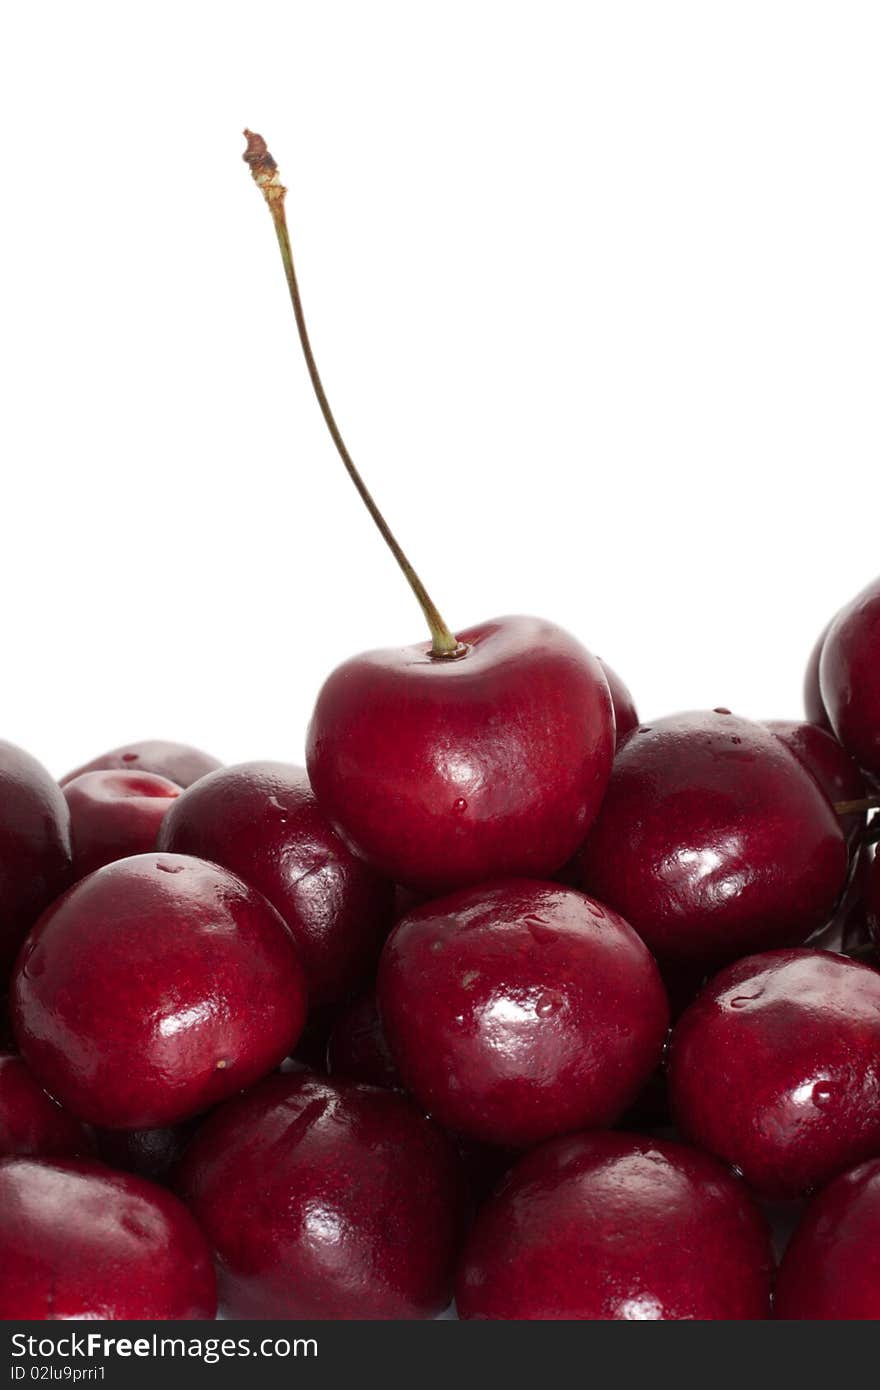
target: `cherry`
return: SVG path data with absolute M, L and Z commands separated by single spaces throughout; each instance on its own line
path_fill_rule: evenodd
M 866 965 L 826 952 L 804 948 L 765 952 L 730 965 L 711 980 L 673 1029 L 667 1074 L 673 1115 L 685 1137 L 735 1166 L 756 1191 L 770 1198 L 799 1198 L 848 1167 L 880 1151 L 880 975 Z
M 834 809 L 809 772 L 778 737 L 760 725 L 720 710 L 673 715 L 633 732 L 618 753 L 605 801 L 583 851 L 583 887 L 623 915 L 662 959 L 719 963 L 751 950 L 799 942 L 827 921 L 845 885 L 848 857 L 842 830 Z
M 585 1133 L 553 1140 L 522 1157 L 480 1213 L 464 1253 L 455 1286 L 459 1317 L 501 1320 L 749 1320 L 769 1317 L 772 1252 L 766 1222 L 742 1185 L 711 1158 L 677 1143 L 618 1133 Z
M 0 1159 L 0 1320 L 134 1319 L 151 1320 L 212 1319 L 216 1311 L 216 1282 L 207 1243 L 189 1213 L 173 1195 L 137 1177 L 114 1173 L 92 1160 Z
M 68 885 L 71 875 L 71 851 L 68 807 L 58 785 L 38 762 L 22 750 L 8 743 L 0 742 L 0 991 L 5 987 L 6 978 L 25 935 L 43 909 Z
M 628 688 L 616 672 L 602 658 L 598 659 L 610 691 L 615 723 L 616 744 L 618 748 L 623 741 L 640 723 L 633 698 Z
M 839 1176 L 810 1202 L 786 1249 L 778 1274 L 775 1317 L 796 1320 L 880 1320 L 880 1160 L 873 1159 Z
M 350 1002 L 337 1016 L 327 1045 L 327 1069 L 331 1075 L 388 1089 L 403 1089 L 400 1076 L 386 1040 L 379 1015 L 375 991 L 369 990 Z
M 864 769 L 873 776 L 880 776 L 880 577 L 865 588 L 832 622 L 822 647 L 819 670 L 821 696 L 833 731 L 838 739 Z
M 60 782 L 63 787 L 86 772 L 113 770 L 155 774 L 185 788 L 207 773 L 221 766 L 217 759 L 191 746 L 164 740 L 143 740 L 120 746 L 99 756 L 68 773 Z
M 14 1156 L 82 1156 L 91 1154 L 95 1148 L 91 1137 L 79 1122 L 64 1110 L 43 1090 L 24 1061 L 18 1055 L 0 1054 L 0 1157 Z
M 180 1159 L 197 1126 L 197 1121 L 191 1120 L 175 1126 L 146 1130 L 96 1130 L 96 1141 L 99 1157 L 112 1168 L 134 1173 L 157 1182 L 163 1182 Z
M 358 985 L 375 962 L 392 919 L 393 887 L 352 852 L 337 835 L 316 802 L 303 769 L 280 762 L 253 762 L 216 770 L 189 789 L 172 806 L 162 826 L 159 844 L 164 849 L 195 855 L 225 866 L 265 895 L 285 920 L 295 941 L 307 978 L 311 1005 L 319 1005 L 340 999 Z
M 823 647 L 831 624 L 828 623 L 817 640 L 809 657 L 805 673 L 803 695 L 805 712 L 809 722 L 825 730 L 830 730 L 830 724 L 820 688 L 820 664 Z
M 354 464 L 331 411 L 309 341 L 294 265 L 277 167 L 261 136 L 247 132 L 246 160 L 271 212 L 307 369 L 324 419 L 345 469 L 413 591 L 432 635 L 430 643 L 365 653 L 336 668 L 320 691 L 307 737 L 307 767 L 318 802 L 352 847 L 387 877 L 429 895 L 505 875 L 551 876 L 571 857 L 596 814 L 607 782 L 614 745 L 614 718 L 609 687 L 598 662 L 568 634 L 551 624 L 530 618 L 497 618 L 456 635 L 449 629 L 383 517 Z
M 511 880 L 459 892 L 410 912 L 391 932 L 380 963 L 377 992 L 385 1035 L 405 1085 L 440 1124 L 466 1137 L 515 1149 L 567 1130 L 612 1124 L 634 1099 L 659 1061 L 668 1021 L 667 1001 L 655 962 L 635 933 L 616 913 L 572 889 L 553 883 Z
M 70 811 L 75 878 L 80 878 L 112 861 L 154 849 L 162 821 L 172 801 L 180 795 L 181 788 L 166 778 L 150 773 L 105 770 L 85 773 L 66 783 L 64 792 Z
M 864 801 L 867 794 L 865 779 L 855 761 L 830 733 L 813 724 L 793 721 L 766 721 L 766 727 L 777 736 L 812 775 L 832 805 Z M 860 842 L 865 827 L 865 808 L 850 815 L 840 815 L 841 824 L 851 849 Z
M 280 1063 L 297 1039 L 305 1018 L 305 982 L 288 929 L 266 899 L 226 870 L 188 856 L 151 853 L 115 862 L 80 882 L 46 912 L 24 945 L 13 981 L 13 1020 L 22 1054 L 46 1088 L 79 1118 L 105 1128 L 146 1129 L 171 1125 L 196 1114 L 260 1078 Z
M 245 1095 L 228 1102 L 206 1121 L 184 1156 L 176 1184 L 214 1248 L 219 1263 L 222 1303 L 230 1316 L 241 1318 L 380 1319 L 427 1318 L 443 1310 L 449 1301 L 464 1206 L 464 1187 L 457 1157 L 448 1139 L 404 1097 L 394 1093 L 304 1074 L 270 1077 Z

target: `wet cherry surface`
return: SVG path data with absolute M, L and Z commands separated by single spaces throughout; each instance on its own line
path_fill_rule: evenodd
M 608 778 L 615 740 L 611 697 L 599 663 L 573 637 L 551 624 L 531 618 L 503 618 L 459 634 L 470 650 L 458 660 L 433 660 L 425 646 L 371 652 L 345 662 L 327 680 L 318 697 L 307 740 L 307 767 L 318 801 L 356 849 L 392 880 L 432 895 L 504 875 L 552 876 L 573 854 L 597 812 Z
M 5 987 L 6 980 L 22 940 L 40 913 L 70 882 L 72 858 L 68 808 L 58 785 L 33 757 L 11 744 L 0 741 L 0 993 Z
M 778 1318 L 800 1320 L 880 1320 L 880 1159 L 873 1159 L 839 1176 L 810 1201 L 788 1245 L 780 1267 L 777 1283 L 775 1314 Z
M 676 1024 L 670 1045 L 668 1079 L 673 1114 L 684 1136 L 737 1168 L 755 1190 L 771 1198 L 795 1198 L 819 1187 L 851 1165 L 880 1152 L 880 975 L 868 966 L 827 952 L 804 949 L 768 952 L 739 961 L 714 977 Z
M 265 895 L 289 925 L 307 976 L 311 1006 L 341 999 L 361 982 L 375 963 L 392 919 L 393 887 L 345 845 L 317 804 L 304 769 L 280 762 L 253 762 L 221 769 L 202 779 L 177 800 L 162 826 L 160 848 L 200 856 L 230 869 Z
M 24 946 L 13 982 L 13 1022 L 21 1051 L 44 1086 L 77 1117 L 106 1128 L 146 1129 L 166 1126 L 199 1113 L 269 1072 L 286 1056 L 304 1026 L 306 984 L 288 928 L 264 898 L 227 871 L 189 856 L 156 853 L 119 861 L 84 879 L 46 912 Z
M 52 1320 L 89 1319 L 210 1319 L 216 1312 L 216 1282 L 207 1243 L 189 1213 L 173 1195 L 137 1177 L 115 1173 L 92 1160 L 0 1159 L 0 1318 Z
M 459 1159 L 450 1141 L 402 1095 L 303 1073 L 269 1078 L 246 1095 L 229 1102 L 209 1118 L 186 1153 L 177 1175 L 177 1186 L 218 1254 L 222 1301 L 230 1316 L 243 1318 L 386 1319 L 426 1318 L 441 1312 L 450 1300 L 454 1264 L 463 1228 L 465 1188 Z
M 63 792 L 69 808 L 74 864 L 74 876 L 78 879 L 112 861 L 155 849 L 160 826 L 169 807 L 182 789 L 166 778 L 150 773 L 106 770 L 84 773 L 66 784 Z
M 865 588 L 832 622 L 822 648 L 819 670 L 821 696 L 833 731 L 842 744 L 861 766 L 875 777 L 880 776 L 880 637 L 880 577 Z
M 457 1279 L 456 1298 L 461 1318 L 593 1320 L 763 1319 L 769 1316 L 772 1255 L 767 1225 L 742 1184 L 711 1158 L 676 1143 L 617 1133 L 586 1133 L 556 1139 L 531 1151 L 517 1163 L 480 1213 L 466 1247 Z
M 89 1156 L 94 1150 L 94 1142 L 91 1136 L 77 1120 L 58 1105 L 41 1087 L 23 1059 L 16 1055 L 0 1053 L 0 1157 L 15 1156 Z
M 631 1103 L 659 1061 L 668 1020 L 668 1005 L 657 967 L 641 940 L 618 915 L 572 888 L 528 880 L 509 880 L 457 893 L 413 910 L 396 926 L 383 951 L 378 980 L 378 1001 L 386 1038 L 405 1085 L 442 1125 L 466 1137 L 517 1148 L 570 1129 L 611 1124 Z
M 828 920 L 845 885 L 848 858 L 843 833 L 831 804 L 801 762 L 765 727 L 720 710 L 670 716 L 633 732 L 618 754 L 601 814 L 586 841 L 582 859 L 584 889 L 620 912 L 658 955 L 667 959 L 720 963 L 754 950 L 799 943 Z

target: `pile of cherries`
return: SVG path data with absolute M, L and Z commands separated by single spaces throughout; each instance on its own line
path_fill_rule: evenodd
M 182 1319 L 231 1318 L 428 1319 L 455 1303 L 462 1319 L 880 1319 L 880 861 L 874 855 L 880 800 L 880 579 L 834 617 L 808 663 L 805 722 L 754 723 L 721 708 L 640 723 L 626 686 L 566 632 L 540 619 L 504 618 L 455 634 L 447 627 L 365 488 L 331 414 L 305 329 L 276 166 L 261 137 L 249 133 L 246 159 L 272 214 L 307 366 L 338 453 L 423 608 L 431 642 L 364 654 L 341 665 L 322 686 L 307 735 L 307 768 L 262 761 L 226 767 L 188 746 L 150 741 L 111 751 L 57 783 L 29 754 L 0 743 L 0 997 L 0 1286 L 0 1319 Z M 791 1238 L 775 1252 L 770 1221 Z

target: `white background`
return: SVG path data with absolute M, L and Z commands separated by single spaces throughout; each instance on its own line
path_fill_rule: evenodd
M 877 497 L 880 376 L 880 10 L 872 3 L 748 0 L 358 2 L 74 4 L 7 4 L 0 26 L 0 288 L 2 665 L 0 735 L 26 746 L 57 772 L 120 741 L 153 735 L 196 742 L 228 761 L 265 755 L 298 760 L 312 699 L 327 669 L 357 649 L 421 639 L 421 618 L 325 438 L 300 360 L 269 217 L 240 160 L 242 125 L 264 131 L 282 167 L 304 295 L 326 384 L 355 457 L 450 623 L 457 628 L 503 612 L 537 612 L 569 627 L 629 680 L 644 716 L 719 703 L 756 717 L 798 715 L 803 661 L 826 618 L 880 569 Z

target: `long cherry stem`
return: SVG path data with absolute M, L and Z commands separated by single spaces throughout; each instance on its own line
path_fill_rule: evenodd
M 425 616 L 432 638 L 431 656 L 440 659 L 450 659 L 464 654 L 467 649 L 448 628 L 420 579 L 389 527 L 355 465 L 341 434 L 328 401 L 313 353 L 306 324 L 294 263 L 284 205 L 286 190 L 279 178 L 277 166 L 262 136 L 245 129 L 247 147 L 243 157 L 270 210 L 275 228 L 302 349 L 313 388 L 329 432 L 351 480 L 408 582 Z
M 834 803 L 834 810 L 837 816 L 842 818 L 850 815 L 863 814 L 872 809 L 880 808 L 880 794 L 859 799 Z

